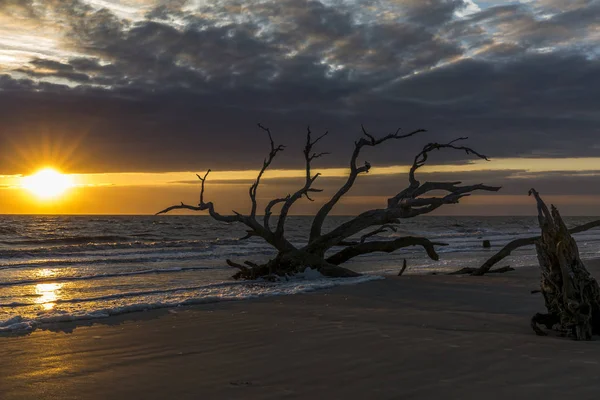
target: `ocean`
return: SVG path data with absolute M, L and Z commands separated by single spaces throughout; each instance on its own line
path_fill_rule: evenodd
M 0 331 L 30 331 L 43 323 L 94 319 L 140 310 L 298 293 L 377 279 L 386 274 L 396 274 L 406 257 L 409 268 L 406 274 L 421 274 L 433 272 L 447 272 L 465 267 L 477 267 L 512 239 L 539 234 L 536 217 L 443 217 L 429 216 L 401 221 L 398 232 L 385 232 L 374 238 L 380 239 L 408 235 L 423 236 L 449 244 L 438 249 L 440 261 L 431 261 L 420 247 L 406 248 L 391 254 L 374 254 L 362 256 L 344 265 L 366 275 L 360 278 L 344 279 L 327 279 L 312 271 L 283 282 L 237 282 L 230 279 L 235 270 L 224 264 L 227 258 L 237 261 L 265 261 L 274 255 L 273 249 L 257 238 L 239 242 L 245 231 L 242 225 L 219 223 L 206 216 L 30 216 L 0 215 Z M 600 257 L 600 228 L 575 235 L 583 259 Z M 293 244 L 302 245 L 306 239 L 311 217 L 289 217 L 287 225 L 287 236 Z M 497 266 L 519 267 L 537 264 L 533 247 L 519 249 Z M 575 226 L 598 218 L 593 217 L 565 218 L 568 225 Z M 333 216 L 329 218 L 324 228 L 331 229 L 349 218 Z M 491 240 L 492 249 L 483 249 L 483 239 Z

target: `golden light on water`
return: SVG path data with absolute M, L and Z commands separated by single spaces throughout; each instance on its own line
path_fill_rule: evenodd
M 44 284 L 37 284 L 35 289 L 36 293 L 39 297 L 36 299 L 36 303 L 41 305 L 44 310 L 50 310 L 54 308 L 55 304 L 54 302 L 58 299 L 58 293 L 64 284 L 57 283 L 46 283 Z
M 72 177 L 61 173 L 51 168 L 45 168 L 32 175 L 22 178 L 21 182 L 21 186 L 29 191 L 33 194 L 42 199 L 51 199 L 63 195 L 66 191 L 74 186 L 74 182 Z

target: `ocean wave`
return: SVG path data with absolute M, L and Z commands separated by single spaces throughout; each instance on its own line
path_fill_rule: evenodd
M 0 250 L 0 258 L 13 258 L 29 256 L 34 256 L 51 255 L 56 256 L 76 254 L 86 254 L 91 255 L 92 252 L 111 250 L 162 249 L 166 249 L 188 247 L 197 247 L 207 248 L 211 246 L 240 246 L 239 240 L 164 240 L 142 241 L 137 238 L 129 238 L 120 242 L 108 241 L 93 242 L 83 241 L 79 243 L 71 243 L 61 242 L 54 238 L 51 244 L 49 239 L 44 241 L 48 245 L 43 247 L 33 248 L 29 247 L 23 248 L 4 249 Z M 25 243 L 32 244 L 35 240 L 21 240 L 19 241 L 10 241 L 11 245 L 17 243 Z M 243 246 L 250 246 L 251 242 L 246 242 Z M 0 244 L 5 244 L 9 241 L 0 241 Z M 121 236 L 112 236 L 117 237 L 126 238 Z M 104 236 L 106 239 L 111 236 Z M 262 247 L 266 246 L 261 243 Z
M 8 235 L 17 234 L 18 230 L 14 227 L 6 226 L 0 226 L 0 235 Z
M 4 264 L 0 264 L 0 271 L 5 270 L 18 269 L 60 267 L 84 266 L 102 264 L 126 264 L 149 263 L 167 261 L 182 261 L 199 259 L 207 254 L 204 252 L 192 252 L 188 253 L 157 253 L 141 254 L 137 253 L 122 255 L 125 257 L 89 258 L 61 259 L 33 260 L 22 262 L 15 262 Z
M 35 302 L 13 302 L 4 304 L 0 303 L 0 307 L 8 307 L 13 308 L 20 307 L 33 306 L 50 303 L 54 304 L 77 303 L 93 302 L 107 300 L 122 299 L 132 297 L 136 297 L 160 294 L 164 294 L 188 291 L 212 289 L 227 286 L 238 286 L 248 284 L 247 282 L 233 282 L 223 282 L 204 285 L 185 287 L 181 287 L 166 289 L 158 289 L 142 291 L 125 292 L 121 293 L 85 298 L 59 299 L 43 303 Z
M 11 245 L 42 245 L 65 244 L 77 244 L 94 243 L 117 242 L 124 242 L 129 241 L 132 239 L 126 236 L 110 235 L 100 235 L 96 236 L 71 236 L 41 239 L 25 239 L 5 241 L 0 241 L 0 244 Z
M 352 278 L 323 278 L 306 280 L 300 279 L 289 282 L 275 283 L 264 282 L 260 284 L 248 282 L 239 284 L 252 290 L 221 293 L 217 292 L 213 294 L 199 297 L 192 297 L 179 301 L 163 301 L 134 303 L 122 306 L 77 312 L 59 312 L 44 314 L 31 318 L 19 316 L 12 316 L 4 321 L 0 320 L 0 333 L 23 333 L 30 332 L 46 324 L 100 319 L 133 312 L 164 308 L 171 308 L 180 306 L 193 305 L 276 296 L 304 293 L 346 285 L 352 285 L 385 278 L 381 276 L 369 275 Z
M 154 274 L 176 273 L 189 271 L 208 270 L 214 270 L 219 268 L 209 267 L 180 267 L 182 268 L 154 269 L 137 271 L 114 273 L 98 274 L 83 276 L 74 276 L 39 279 L 31 279 L 7 282 L 0 282 L 0 287 L 7 287 L 31 284 L 35 284 L 56 283 L 74 281 L 82 281 L 99 279 L 119 277 Z M 231 267 L 224 267 L 222 269 L 228 269 Z
M 102 264 L 116 264 L 120 265 L 127 264 L 153 263 L 160 262 L 197 260 L 201 261 L 218 260 L 224 260 L 224 258 L 252 256 L 269 256 L 274 254 L 274 250 L 269 248 L 262 250 L 250 249 L 252 250 L 229 251 L 225 254 L 219 254 L 209 250 L 201 251 L 194 249 L 186 251 L 168 252 L 136 253 L 116 254 L 116 257 L 100 257 L 96 256 L 86 257 L 79 254 L 80 258 L 73 258 L 69 259 L 59 258 L 39 260 L 16 261 L 0 264 L 0 271 L 4 270 L 36 268 L 52 268 L 95 265 Z
M 41 256 L 70 256 L 74 254 L 81 256 L 90 256 L 97 252 L 108 251 L 114 251 L 116 252 L 120 250 L 125 252 L 130 250 L 149 251 L 171 251 L 175 249 L 188 247 L 197 249 L 207 247 L 207 243 L 199 241 L 147 242 L 134 241 L 125 243 L 102 243 L 98 244 L 92 243 L 88 243 L 81 245 L 73 245 L 20 249 L 0 250 L 0 258 L 11 258 Z

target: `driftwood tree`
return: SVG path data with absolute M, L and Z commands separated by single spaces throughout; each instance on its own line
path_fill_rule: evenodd
M 459 138 L 447 143 L 428 143 L 415 157 L 408 175 L 409 185 L 388 199 L 386 207 L 366 211 L 328 232 L 323 232 L 323 225 L 329 214 L 342 197 L 351 189 L 360 175 L 368 173 L 371 168 L 371 163 L 358 164 L 362 149 L 414 136 L 426 131 L 419 129 L 403 135 L 399 130 L 377 139 L 362 127 L 362 137 L 356 141 L 350 159 L 348 176 L 345 182 L 319 210 L 312 221 L 306 246 L 296 247 L 286 239 L 285 232 L 287 218 L 293 205 L 303 197 L 312 200 L 310 194 L 323 191 L 312 186 L 321 174 L 312 172 L 313 161 L 329 153 L 315 151 L 315 146 L 326 136 L 327 132 L 313 139 L 310 127 L 307 131 L 304 149 L 305 178 L 304 185 L 295 192 L 269 201 L 260 220 L 257 214 L 257 191 L 265 172 L 285 146 L 275 144 L 270 128 L 257 124 L 267 135 L 270 142 L 270 152 L 265 159 L 256 179 L 249 189 L 251 209 L 247 216 L 233 210 L 233 215 L 224 215 L 217 212 L 213 203 L 205 201 L 205 187 L 210 169 L 203 176 L 197 175 L 201 183 L 199 205 L 188 205 L 183 203 L 166 208 L 157 215 L 180 209 L 208 212 L 215 220 L 228 223 L 241 223 L 247 227 L 247 235 L 241 239 L 260 237 L 276 249 L 278 255 L 266 263 L 261 265 L 247 260 L 242 264 L 227 260 L 229 265 L 240 270 L 233 278 L 251 279 L 286 275 L 302 271 L 307 267 L 317 269 L 326 276 L 347 277 L 360 275 L 340 265 L 355 257 L 374 252 L 391 252 L 409 246 L 422 246 L 431 258 L 437 260 L 438 256 L 434 246 L 445 244 L 432 242 L 426 238 L 409 236 L 388 240 L 366 240 L 387 229 L 391 229 L 402 219 L 416 217 L 433 211 L 446 204 L 454 204 L 474 191 L 497 191 L 501 188 L 481 184 L 461 186 L 461 182 L 420 182 L 416 177 L 417 170 L 425 165 L 431 152 L 444 149 L 462 151 L 488 161 L 486 156 L 458 143 L 468 138 Z M 271 226 L 275 206 L 280 207 L 276 223 Z M 374 231 L 365 233 L 358 241 L 350 239 L 378 225 Z M 431 192 L 444 193 L 441 197 L 431 197 Z
M 505 258 L 511 255 L 513 251 L 526 246 L 532 246 L 542 238 L 539 236 L 532 237 L 519 238 L 512 241 L 507 244 L 500 250 L 488 259 L 478 268 L 464 268 L 450 274 L 469 274 L 475 276 L 482 276 L 488 273 L 497 273 L 508 272 L 514 270 L 513 268 L 507 267 L 492 269 L 492 267 Z M 568 234 L 577 234 L 595 228 L 600 227 L 600 220 L 596 220 L 568 229 Z
M 548 314 L 535 314 L 531 321 L 531 325 L 537 335 L 547 335 L 538 325 L 544 325 L 549 329 L 554 328 L 579 340 L 590 340 L 593 334 L 600 334 L 600 289 L 597 282 L 590 274 L 581 260 L 576 242 L 571 236 L 556 207 L 552 206 L 550 211 L 535 189 L 531 189 L 529 194 L 534 196 L 537 203 L 539 224 L 542 232 L 541 237 L 535 244 L 541 272 L 541 293 L 543 294 Z

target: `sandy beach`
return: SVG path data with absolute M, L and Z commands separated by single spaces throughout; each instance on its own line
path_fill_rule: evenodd
M 128 314 L 84 324 L 57 324 L 39 329 L 27 336 L 0 337 L 0 398 L 4 400 L 23 399 L 361 399 L 494 398 L 596 398 L 600 387 L 600 342 L 578 342 L 556 337 L 536 337 L 529 326 L 530 315 L 543 310 L 543 298 L 529 293 L 538 287 L 537 268 L 523 268 L 507 274 L 481 277 L 455 276 L 405 276 L 304 294 Z M 595 276 L 600 275 L 600 261 L 586 263 Z

